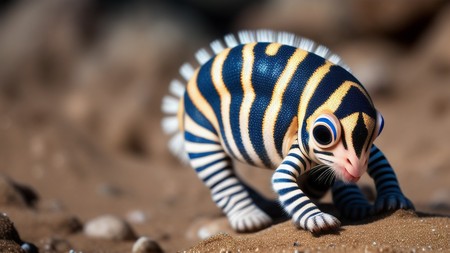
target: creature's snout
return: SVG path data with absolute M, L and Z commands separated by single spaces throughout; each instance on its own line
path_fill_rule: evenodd
M 359 159 L 355 156 L 349 156 L 351 157 L 347 158 L 344 167 L 343 176 L 345 180 L 352 182 L 357 182 L 361 177 L 367 170 L 367 164 L 368 160 L 367 157 L 363 156 Z

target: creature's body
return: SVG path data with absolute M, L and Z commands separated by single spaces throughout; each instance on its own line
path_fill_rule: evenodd
M 283 209 L 291 216 L 296 225 L 313 232 L 331 230 L 339 227 L 340 223 L 336 218 L 319 210 L 299 187 L 297 177 L 313 168 L 324 169 L 337 177 L 332 188 L 334 201 L 343 215 L 352 218 L 362 218 L 376 211 L 413 207 L 410 201 L 403 196 L 394 173 L 384 156 L 372 143 L 382 130 L 382 117 L 376 110 L 368 93 L 337 56 L 324 47 L 287 33 L 279 33 L 264 30 L 255 32 L 240 32 L 238 41 L 231 35 L 225 37 L 226 48 L 218 40 L 210 44 L 215 55 L 211 56 L 204 50 L 198 51 L 197 58 L 201 66 L 195 70 L 189 65 L 184 65 L 180 72 L 188 82 L 186 88 L 175 80 L 171 86 L 172 93 L 180 98 L 166 97 L 163 104 L 163 110 L 174 115 L 165 119 L 162 126 L 169 132 L 178 132 L 172 141 L 172 148 L 183 154 L 187 154 L 191 165 L 211 191 L 213 199 L 228 217 L 233 228 L 238 231 L 254 231 L 269 226 L 273 219 L 261 206 L 262 197 L 243 183 L 232 170 L 232 159 L 256 166 L 274 169 L 272 183 Z M 378 196 L 373 208 L 354 183 L 366 172 L 375 180 Z

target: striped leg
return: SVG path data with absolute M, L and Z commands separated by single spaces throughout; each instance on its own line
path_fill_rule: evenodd
M 221 151 L 212 153 L 208 152 L 207 154 L 201 153 L 188 153 L 191 158 L 191 163 L 200 177 L 211 190 L 212 198 L 218 206 L 226 214 L 233 229 L 239 232 L 250 232 L 260 230 L 271 225 L 273 221 L 269 216 L 256 206 L 246 188 L 235 174 L 232 168 L 231 160 L 227 156 L 224 151 Z
M 301 176 L 297 181 L 299 186 L 307 196 L 308 196 L 313 200 L 319 200 L 327 193 L 331 186 L 330 182 L 322 181 L 320 179 L 321 174 L 319 173 L 318 172 L 316 176 L 313 172 L 312 174 L 310 169 L 310 173 L 306 173 Z
M 375 202 L 375 212 L 390 211 L 400 209 L 414 209 L 412 202 L 404 196 L 400 189 L 399 184 L 394 171 L 387 160 L 382 152 L 373 144 L 371 150 L 368 167 L 368 172 L 375 182 L 377 193 L 377 198 Z
M 226 214 L 233 229 L 239 232 L 250 232 L 260 230 L 272 224 L 272 219 L 255 204 L 246 186 L 242 183 L 233 170 L 231 160 L 222 148 L 221 144 L 198 136 L 195 136 L 186 132 L 185 137 L 185 146 L 192 166 L 196 171 L 199 177 L 211 190 L 212 198 L 218 206 Z
M 321 212 L 312 202 L 300 189 L 297 182 L 297 178 L 310 167 L 310 161 L 303 156 L 300 151 L 296 142 L 291 148 L 288 154 L 281 164 L 276 170 L 272 178 L 272 182 L 274 189 L 279 196 L 279 199 L 284 208 L 290 215 L 293 221 L 297 226 L 314 233 L 325 231 L 334 230 L 340 226 L 340 221 L 331 215 Z
M 373 214 L 373 207 L 368 201 L 359 188 L 356 184 L 352 183 L 345 183 L 337 179 L 332 189 L 333 202 L 340 212 L 343 217 L 353 220 L 358 220 L 363 219 Z

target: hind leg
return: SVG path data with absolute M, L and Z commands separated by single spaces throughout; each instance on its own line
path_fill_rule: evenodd
M 353 183 L 347 184 L 337 179 L 332 188 L 333 202 L 340 212 L 343 217 L 353 220 L 358 220 L 363 219 L 374 213 L 373 207 L 368 201 L 361 191 L 357 185 Z
M 212 199 L 217 205 L 226 215 L 233 229 L 239 232 L 250 232 L 260 230 L 271 225 L 272 221 L 271 217 L 259 208 L 251 197 L 252 193 L 255 197 L 256 192 L 247 187 L 237 176 L 234 171 L 230 157 L 226 153 L 216 137 L 212 133 L 207 135 L 205 131 L 196 131 L 197 135 L 193 135 L 186 131 L 185 138 L 185 147 L 190 159 L 190 163 L 197 173 L 199 177 L 211 191 Z
M 189 153 L 191 159 L 191 163 L 195 169 L 198 175 L 206 185 L 210 188 L 211 192 L 212 198 L 219 208 L 226 214 L 233 229 L 239 232 L 248 232 L 260 230 L 272 224 L 272 219 L 255 204 L 248 190 L 236 175 L 232 168 L 230 160 L 223 151 L 219 151 L 212 154 L 208 154 L 204 156 L 199 156 L 199 154 Z

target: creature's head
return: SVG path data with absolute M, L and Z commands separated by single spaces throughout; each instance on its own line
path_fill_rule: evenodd
M 310 138 L 309 145 L 311 151 L 310 155 L 313 160 L 319 164 L 327 165 L 334 170 L 336 176 L 345 181 L 356 182 L 367 170 L 370 149 L 375 138 L 381 133 L 383 126 L 383 119 L 380 113 L 376 112 L 375 117 L 362 112 L 355 112 L 341 119 L 331 112 L 322 111 L 315 119 L 309 131 Z
M 339 178 L 348 182 L 356 182 L 367 170 L 370 151 L 374 140 L 381 133 L 383 126 L 383 118 L 379 112 L 375 109 L 371 100 L 365 89 L 355 80 L 348 80 L 336 86 L 330 91 L 325 100 L 316 106 L 312 105 L 314 101 L 311 100 L 304 116 L 304 123 L 299 133 L 302 143 L 303 151 L 306 152 L 311 160 L 320 165 L 325 165 L 332 169 L 334 174 Z M 324 95 L 323 92 L 319 92 L 323 94 L 316 94 L 311 97 L 312 100 Z

